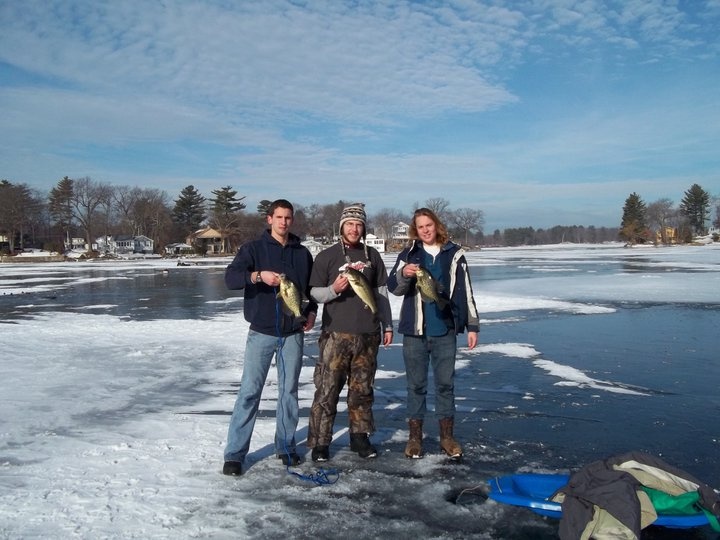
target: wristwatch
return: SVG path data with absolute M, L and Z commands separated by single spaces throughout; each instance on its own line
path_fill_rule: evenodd
M 262 282 L 261 271 L 257 271 L 255 280 L 255 284 L 258 284 Z

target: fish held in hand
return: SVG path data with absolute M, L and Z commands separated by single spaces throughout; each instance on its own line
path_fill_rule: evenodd
M 436 281 L 429 272 L 421 267 L 418 267 L 416 274 L 417 286 L 423 301 L 429 303 L 435 302 L 442 311 L 448 304 L 448 300 L 441 295 L 442 288 L 439 282 Z
M 302 313 L 302 297 L 300 292 L 296 285 L 284 274 L 280 274 L 279 279 L 280 279 L 279 290 L 277 297 L 281 300 L 283 311 L 287 314 L 302 320 L 306 320 Z
M 364 303 L 366 307 L 370 309 L 373 314 L 377 314 L 377 307 L 372 287 L 363 273 L 353 268 L 348 266 L 344 272 L 352 289 L 356 294 Z

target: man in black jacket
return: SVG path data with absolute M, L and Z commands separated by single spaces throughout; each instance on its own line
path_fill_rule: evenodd
M 247 455 L 263 388 L 267 377 L 273 356 L 276 356 L 278 375 L 278 398 L 275 443 L 276 456 L 289 466 L 298 465 L 301 461 L 296 452 L 295 433 L 299 417 L 298 394 L 298 382 L 302 364 L 304 333 L 313 327 L 317 311 L 317 303 L 311 300 L 300 317 L 285 312 L 278 294 L 281 274 L 291 281 L 309 299 L 309 280 L 312 267 L 312 255 L 290 231 L 294 212 L 292 204 L 281 198 L 273 202 L 268 209 L 267 222 L 270 227 L 257 239 L 244 244 L 226 270 L 225 279 L 227 288 L 244 290 L 244 315 L 250 326 L 247 337 L 241 382 L 229 427 L 227 445 L 224 452 L 223 474 L 235 476 L 242 474 L 243 461 Z

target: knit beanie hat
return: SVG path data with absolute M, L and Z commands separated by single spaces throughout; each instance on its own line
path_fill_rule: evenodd
M 367 219 L 364 203 L 354 203 L 344 208 L 341 214 L 339 225 L 340 239 L 340 243 L 347 262 L 349 265 L 351 263 L 350 258 L 346 251 L 342 236 L 342 227 L 345 222 L 351 220 L 356 220 L 362 222 L 363 226 L 363 231 L 362 236 L 364 241 L 366 235 Z M 367 260 L 366 266 L 369 266 L 369 256 L 367 246 L 363 241 L 363 247 L 366 262 Z
M 365 230 L 367 222 L 367 216 L 364 207 L 365 207 L 364 203 L 354 203 L 349 206 L 345 207 L 342 212 L 340 217 L 339 228 L 341 232 L 343 225 L 346 221 L 353 220 L 357 220 L 362 222 L 363 226 L 363 237 L 365 234 Z

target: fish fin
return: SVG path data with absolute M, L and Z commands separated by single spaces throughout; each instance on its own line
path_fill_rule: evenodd
M 307 321 L 307 317 L 301 314 L 299 315 L 295 315 L 295 313 L 290 310 L 287 306 L 283 305 L 283 312 L 287 315 L 294 318 L 302 324 L 303 324 Z
M 432 303 L 434 302 L 433 298 L 426 294 L 421 290 L 420 291 L 421 300 L 426 303 Z

